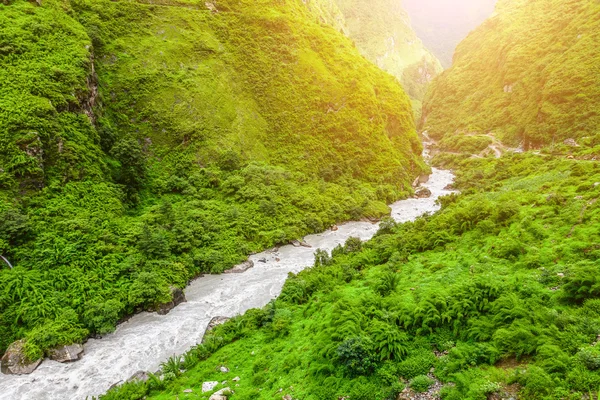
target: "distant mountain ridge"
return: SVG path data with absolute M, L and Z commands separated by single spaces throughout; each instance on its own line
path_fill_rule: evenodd
M 398 79 L 413 102 L 413 108 L 418 117 L 421 109 L 421 102 L 432 79 L 443 71 L 443 67 L 437 58 L 425 47 L 411 26 L 409 17 L 399 1 L 391 0 L 374 0 L 367 2 L 356 0 L 333 0 L 339 8 L 341 16 L 323 6 L 324 0 L 308 5 L 314 9 L 324 9 L 334 25 L 353 40 L 361 54 L 381 68 Z
M 453 66 L 434 81 L 424 103 L 421 127 L 437 138 L 458 132 L 469 133 L 492 133 L 507 144 L 534 147 L 597 135 L 600 129 L 600 52 L 597 47 L 600 42 L 600 2 L 592 0 L 500 0 L 497 6 L 497 13 L 473 32 L 458 46 Z
M 453 57 L 456 46 L 474 29 L 487 18 L 493 14 L 496 0 L 401 0 L 404 7 L 411 19 L 411 25 L 424 44 L 441 62 L 444 68 L 449 68 L 452 64 Z

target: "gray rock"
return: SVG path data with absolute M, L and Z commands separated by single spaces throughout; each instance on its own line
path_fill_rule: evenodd
M 79 344 L 72 344 L 63 346 L 50 350 L 49 355 L 50 359 L 63 363 L 66 362 L 71 362 L 80 360 L 83 355 L 84 351 L 83 345 Z
M 202 385 L 202 391 L 203 393 L 211 391 L 220 383 L 216 381 L 210 381 L 208 382 L 204 382 Z
M 223 393 L 233 393 L 233 391 L 228 387 L 221 389 L 210 396 L 209 400 L 227 400 L 227 396 Z
M 236 376 L 236 377 L 231 380 L 235 382 L 241 381 L 239 380 L 242 379 L 238 376 Z
M 419 181 L 418 180 L 419 184 L 423 184 L 428 182 L 430 178 L 430 175 L 426 174 L 422 174 L 418 177 Z
M 218 369 L 223 373 L 228 373 L 229 371 L 229 369 L 227 367 L 223 366 L 222 366 Z
M 291 244 L 295 247 L 301 247 L 301 245 L 300 241 L 296 240 L 293 240 L 289 243 Z
M 144 382 L 148 381 L 149 377 L 149 373 L 145 371 L 138 371 L 130 377 L 127 381 L 128 382 Z
M 300 246 L 308 248 L 312 248 L 312 246 L 303 240 L 300 241 Z
M 194 391 L 191 389 L 186 389 L 182 392 L 185 393 L 191 393 Z
M 415 197 L 420 198 L 427 198 L 431 197 L 432 193 L 429 189 L 425 188 L 419 188 L 415 193 Z
M 20 375 L 32 373 L 39 365 L 42 361 L 41 358 L 32 362 L 28 362 L 24 354 L 23 349 L 25 342 L 24 340 L 20 340 L 12 343 L 8 348 L 0 361 L 0 371 L 5 374 L 12 375 Z
M 228 270 L 227 270 L 223 272 L 227 274 L 234 273 L 242 273 L 254 267 L 254 262 L 250 260 L 248 260 Z
M 571 147 L 579 147 L 579 146 L 575 140 L 571 138 L 564 140 L 564 144 Z
M 158 305 L 155 311 L 160 315 L 166 315 L 174 308 L 178 305 L 182 303 L 187 301 L 184 292 L 180 289 L 176 287 L 170 287 L 172 300 L 170 302 Z

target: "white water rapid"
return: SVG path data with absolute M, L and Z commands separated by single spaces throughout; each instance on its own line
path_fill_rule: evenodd
M 79 400 L 105 393 L 111 385 L 126 380 L 138 371 L 156 371 L 161 363 L 171 356 L 181 354 L 200 341 L 209 321 L 216 316 L 232 316 L 242 313 L 251 308 L 262 307 L 279 294 L 289 272 L 296 273 L 313 264 L 315 250 L 319 248 L 330 251 L 350 237 L 358 237 L 364 240 L 371 239 L 378 229 L 378 225 L 366 222 L 350 222 L 339 226 L 339 230 L 308 236 L 304 239 L 312 248 L 285 246 L 275 252 L 271 250 L 250 257 L 255 266 L 244 273 L 206 276 L 193 281 L 185 291 L 187 302 L 180 305 L 164 316 L 146 312 L 136 315 L 126 322 L 118 326 L 115 332 L 100 339 L 90 339 L 85 345 L 85 354 L 80 361 L 66 365 L 46 359 L 31 375 L 21 376 L 0 375 L 0 400 Z M 433 193 L 430 198 L 402 200 L 392 205 L 392 216 L 396 221 L 405 222 L 438 210 L 435 200 L 440 196 L 451 193 L 443 188 L 453 182 L 453 175 L 448 171 L 434 169 L 428 183 L 424 184 Z M 264 258 L 266 262 L 259 262 Z

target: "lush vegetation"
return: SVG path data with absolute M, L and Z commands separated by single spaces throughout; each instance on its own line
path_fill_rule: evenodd
M 412 100 L 415 113 L 418 119 L 420 115 L 422 102 L 429 84 L 434 77 L 441 73 L 443 69 L 438 59 L 426 49 L 411 27 L 409 18 L 400 1 L 391 0 L 377 0 L 368 2 L 356 0 L 336 0 L 346 24 L 348 36 L 354 40 L 359 51 L 367 58 L 384 70 L 397 77 Z
M 457 185 L 463 194 L 441 197 L 442 211 L 399 226 L 387 220 L 374 240 L 364 244 L 352 239 L 333 251 L 332 257 L 318 251 L 315 266 L 289 278 L 280 297 L 262 310 L 252 310 L 217 329 L 182 359 L 169 360 L 176 368 L 163 368 L 164 378 L 152 377 L 148 383 L 131 383 L 107 394 L 103 399 L 147 398 L 207 398 L 211 393 L 201 394 L 200 387 L 203 381 L 225 381 L 235 392 L 230 399 L 279 399 L 288 394 L 295 398 L 320 400 L 348 396 L 352 399 L 393 399 L 407 385 L 416 392 L 426 391 L 436 379 L 443 383 L 442 399 L 485 399 L 497 392 L 528 399 L 569 399 L 596 398 L 600 389 L 600 284 L 598 279 L 600 195 L 600 166 L 595 162 L 564 159 L 532 154 L 514 154 L 499 159 L 446 157 L 446 163 L 458 169 Z M 226 374 L 217 369 L 224 365 L 231 370 Z M 192 394 L 182 392 L 192 387 Z
M 515 146 L 523 144 L 525 148 L 561 143 L 566 139 L 579 139 L 596 134 L 600 128 L 600 116 L 598 105 L 600 98 L 600 53 L 597 48 L 600 38 L 600 2 L 593 0 L 537 0 L 533 1 L 503 0 L 497 4 L 497 14 L 485 22 L 465 39 L 457 49 L 452 67 L 441 75 L 432 85 L 424 104 L 422 124 L 436 139 L 457 131 L 468 133 L 493 133 L 505 143 Z
M 386 203 L 409 194 L 411 180 L 425 168 L 420 158 L 421 146 L 415 133 L 410 102 L 395 79 L 361 57 L 350 41 L 298 1 L 221 0 L 217 2 L 182 0 L 172 1 L 44 0 L 42 7 L 24 0 L 0 3 L 0 251 L 16 268 L 0 268 L 0 354 L 14 339 L 27 338 L 27 355 L 34 360 L 55 346 L 84 340 L 89 334 L 109 333 L 123 316 L 170 300 L 170 286 L 182 287 L 201 272 L 219 272 L 239 262 L 252 252 L 324 229 L 337 221 L 386 214 Z

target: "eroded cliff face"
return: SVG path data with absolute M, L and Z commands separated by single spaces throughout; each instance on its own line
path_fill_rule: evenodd
M 514 146 L 535 147 L 596 135 L 600 127 L 600 116 L 597 111 L 600 100 L 600 76 L 598 69 L 600 54 L 598 47 L 600 40 L 600 4 L 596 1 L 562 0 L 501 0 L 497 5 L 496 13 L 473 32 L 458 46 L 454 59 L 454 65 L 434 82 L 424 104 L 421 126 L 436 138 L 455 133 L 484 134 L 492 133 L 506 143 Z

